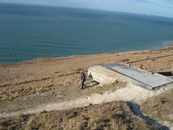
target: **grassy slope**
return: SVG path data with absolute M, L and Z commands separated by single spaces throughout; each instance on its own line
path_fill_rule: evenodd
M 143 113 L 144 113 L 151 118 L 159 122 L 160 121 L 165 122 L 165 121 L 171 124 L 173 124 L 173 89 L 172 89 L 168 91 L 166 91 L 166 92 L 154 97 L 150 98 L 141 104 L 141 109 Z
M 87 107 L 72 109 L 73 110 L 57 111 L 52 111 L 48 112 L 44 111 L 39 113 L 39 114 L 26 115 L 22 115 L 13 117 L 4 118 L 0 118 L 0 129 L 3 130 L 9 129 L 12 130 L 51 130 L 64 129 L 71 130 L 69 129 L 81 130 L 85 130 L 83 129 L 89 130 L 93 129 L 94 130 L 134 130 L 132 129 L 141 130 L 152 130 L 157 129 L 152 126 L 148 124 L 142 119 L 134 115 L 131 111 L 128 104 L 124 102 L 110 102 L 112 103 L 108 103 L 96 105 L 91 105 Z
M 143 68 L 148 71 L 169 71 L 167 70 L 173 71 L 173 65 L 172 67 L 173 61 L 173 47 L 169 47 L 161 49 L 149 51 L 150 50 L 132 52 L 114 53 L 109 53 L 97 55 L 83 56 L 75 56 L 59 58 L 50 58 L 48 57 L 35 59 L 30 61 L 26 61 L 19 63 L 14 64 L 0 65 L 0 102 L 11 100 L 24 95 L 38 93 L 56 89 L 58 87 L 66 85 L 70 85 L 74 83 L 74 82 L 78 82 L 79 76 L 78 71 L 82 69 L 86 71 L 91 66 L 102 64 L 106 64 L 122 62 L 130 64 L 137 67 L 143 64 Z
M 10 100 L 12 101 L 18 97 L 22 97 L 26 95 L 31 94 L 39 93 L 56 90 L 58 87 L 62 87 L 65 85 L 69 85 L 73 83 L 77 83 L 78 74 L 76 72 L 81 69 L 86 71 L 89 66 L 100 64 L 104 64 L 122 62 L 128 63 L 134 66 L 138 67 L 142 64 L 145 70 L 152 71 L 173 71 L 173 54 L 173 47 L 150 51 L 129 52 L 119 53 L 109 53 L 101 55 L 85 56 L 76 56 L 65 58 L 41 58 L 16 64 L 6 65 L 0 65 L 0 101 L 2 104 Z M 89 121 L 89 124 L 95 123 L 97 124 L 95 128 L 96 130 L 103 129 L 103 126 L 107 126 L 110 130 L 112 126 L 106 124 L 116 124 L 115 129 L 123 130 L 130 129 L 142 130 L 152 129 L 156 129 L 150 125 L 140 118 L 134 115 L 129 108 L 128 104 L 124 102 L 114 102 L 112 103 L 103 104 L 97 105 L 92 105 L 87 107 L 64 111 L 60 111 L 42 112 L 38 114 L 28 115 L 23 115 L 12 117 L 4 118 L 0 118 L 0 129 L 4 130 L 8 129 L 12 130 L 17 129 L 27 129 L 25 130 L 36 129 L 34 130 L 41 129 L 45 130 L 52 129 L 56 129 L 60 125 L 67 124 L 63 121 L 65 121 L 70 124 L 76 122 L 81 122 L 76 130 L 78 129 L 82 129 L 82 125 L 86 125 L 85 121 Z M 156 120 L 167 121 L 172 122 L 173 118 L 172 117 L 173 97 L 172 99 L 173 90 L 166 93 L 150 99 L 143 103 L 141 107 L 143 112 L 148 116 L 150 116 Z M 57 122 L 58 119 L 59 125 Z

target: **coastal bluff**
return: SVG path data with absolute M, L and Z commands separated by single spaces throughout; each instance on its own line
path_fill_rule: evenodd
M 97 65 L 110 64 L 114 63 L 123 62 L 132 65 L 139 68 L 142 64 L 144 70 L 151 72 L 162 71 L 173 71 L 173 47 L 167 47 L 163 48 L 154 50 L 131 51 L 129 52 L 111 52 L 102 54 L 88 55 L 80 55 L 82 56 L 77 55 L 66 57 L 43 57 L 17 63 L 9 64 L 4 64 L 0 65 L 0 101 L 4 101 L 6 100 L 13 99 L 21 95 L 28 94 L 50 90 L 55 88 L 59 86 L 68 85 L 72 84 L 79 81 L 79 76 L 78 72 L 81 70 L 87 71 L 89 67 Z
M 0 129 L 64 129 L 68 126 L 69 128 L 76 127 L 76 130 L 82 130 L 83 128 L 110 129 L 114 128 L 122 130 L 133 129 L 138 129 L 153 130 L 158 128 L 168 130 L 173 128 L 172 121 L 172 104 L 173 100 L 172 96 L 173 92 L 173 88 L 172 84 L 160 88 L 155 90 L 147 90 L 137 86 L 123 82 L 116 82 L 111 85 L 103 85 L 94 84 L 95 82 L 87 76 L 86 85 L 84 90 L 80 90 L 78 86 L 80 73 L 81 69 L 87 74 L 89 68 L 93 66 L 106 66 L 119 63 L 127 64 L 148 72 L 150 73 L 168 71 L 173 72 L 173 47 L 160 48 L 162 49 L 124 52 L 111 52 L 102 54 L 88 55 L 83 55 L 81 56 L 77 55 L 66 57 L 42 57 L 31 60 L 10 64 L 4 64 L 0 65 Z

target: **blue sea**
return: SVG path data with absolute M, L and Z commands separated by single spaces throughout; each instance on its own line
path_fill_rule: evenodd
M 97 54 L 109 52 L 118 52 L 142 50 L 150 50 L 169 46 L 173 46 L 173 18 L 162 17 L 145 15 L 126 13 L 109 11 L 97 10 L 74 8 L 58 7 L 31 5 L 27 5 L 9 4 L 1 3 L 0 6 L 0 64 L 12 63 L 27 60 L 31 60 L 38 57 L 61 57 L 73 55 L 82 55 Z

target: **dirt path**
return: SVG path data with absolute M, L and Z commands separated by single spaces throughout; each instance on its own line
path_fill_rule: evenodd
M 45 111 L 58 110 L 63 110 L 81 107 L 87 106 L 91 104 L 98 104 L 110 102 L 115 101 L 126 101 L 141 105 L 140 104 L 140 103 L 150 97 L 158 95 L 172 88 L 173 88 L 173 85 L 171 84 L 168 85 L 163 88 L 162 88 L 155 90 L 151 90 L 151 91 L 143 89 L 144 88 L 139 87 L 129 84 L 127 84 L 127 86 L 123 88 L 118 89 L 114 91 L 105 91 L 101 94 L 93 94 L 89 96 L 86 96 L 82 98 L 73 99 L 66 101 L 64 101 L 59 103 L 53 102 L 55 103 L 49 103 L 42 105 L 35 106 L 35 107 L 30 109 L 24 110 L 19 111 L 11 113 L 0 113 L 0 115 L 1 117 L 14 116 L 21 114 L 25 114 L 38 113 L 45 110 Z M 173 129 L 171 125 L 172 124 L 162 124 L 172 129 Z M 136 110 L 134 109 L 134 111 L 140 111 L 136 109 Z
M 171 130 L 166 126 L 169 126 L 172 130 L 171 125 L 169 125 L 165 126 L 160 123 L 159 123 L 156 121 L 146 116 L 141 112 L 140 107 L 139 105 L 132 102 L 130 102 L 131 108 L 131 109 L 135 115 L 137 115 L 148 122 L 154 126 L 156 126 L 156 127 L 161 129 L 162 130 Z

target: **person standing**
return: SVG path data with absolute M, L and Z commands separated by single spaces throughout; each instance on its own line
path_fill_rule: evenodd
M 81 87 L 81 89 L 84 89 L 84 84 L 86 80 L 86 76 L 84 72 L 81 70 L 80 73 L 81 74 L 80 77 L 80 84 L 79 84 Z

